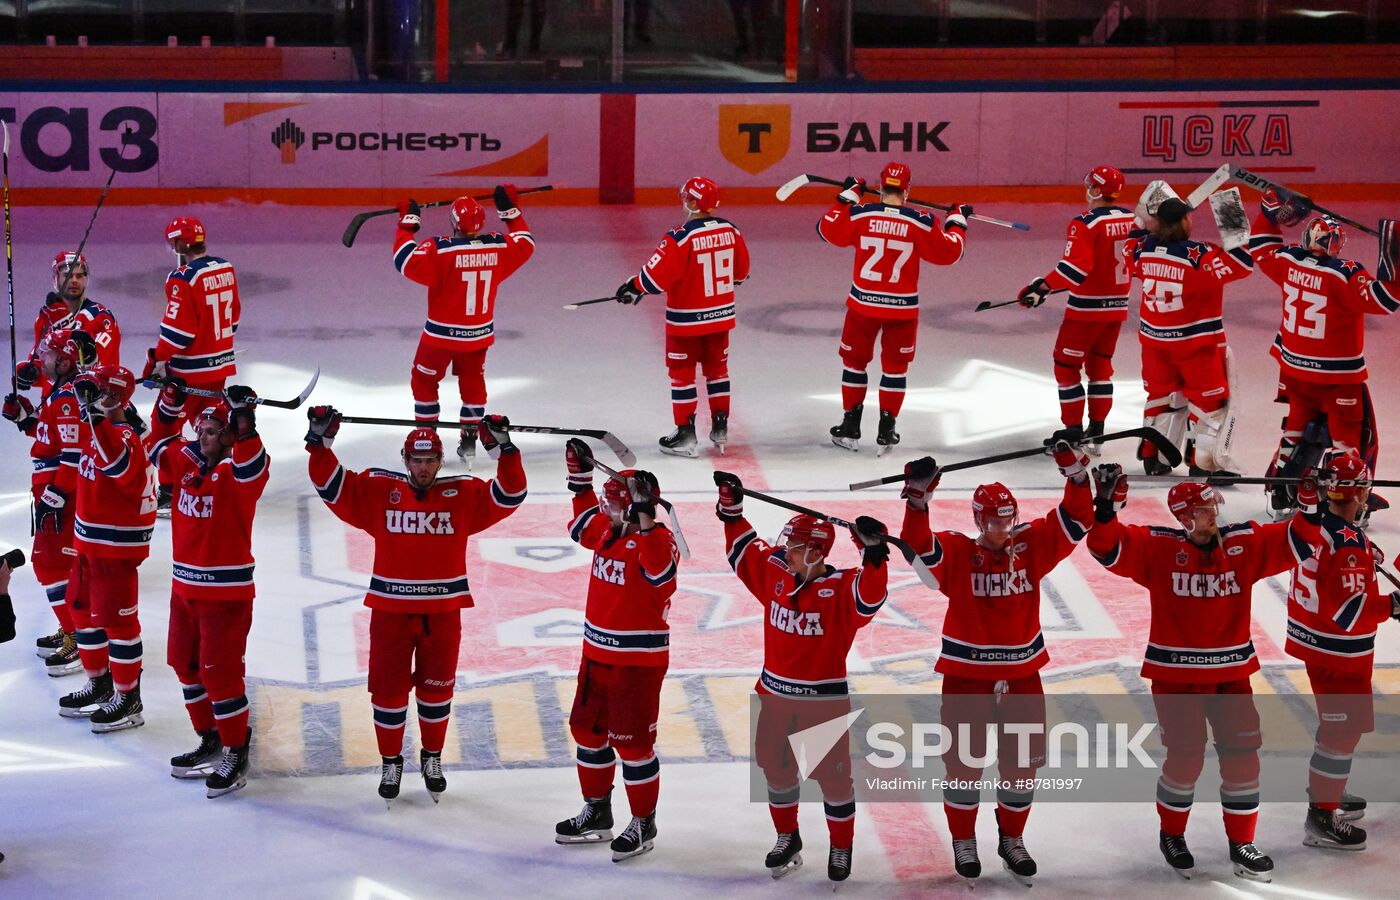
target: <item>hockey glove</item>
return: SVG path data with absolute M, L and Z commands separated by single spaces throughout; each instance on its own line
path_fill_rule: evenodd
M 935 460 L 927 456 L 906 464 L 904 468 L 904 485 L 899 496 L 905 499 L 910 507 L 921 512 L 927 510 L 929 497 L 940 481 L 941 475 Z
M 79 407 L 80 419 L 95 424 L 104 417 L 96 403 L 101 391 L 100 385 L 95 377 L 87 373 L 83 373 L 73 379 L 72 388 Z
M 838 195 L 838 201 L 844 204 L 853 205 L 860 203 L 863 198 L 865 184 L 863 180 L 855 177 L 849 177 L 844 181 L 842 190 Z
M 591 450 L 585 442 L 578 438 L 570 438 L 565 444 L 565 458 L 568 475 L 567 486 L 571 492 L 580 493 L 592 489 L 594 465 Z
M 58 534 L 62 529 L 62 513 L 67 501 L 67 495 L 60 489 L 52 485 L 47 485 L 37 500 L 34 512 L 36 534 L 45 531 L 46 526 L 51 520 L 53 533 Z
M 1048 283 L 1044 277 L 1037 279 L 1023 289 L 1019 294 L 1017 300 L 1020 305 L 1027 308 L 1036 308 L 1042 305 L 1050 291 Z
M 164 381 L 167 376 L 167 362 L 163 360 L 157 360 L 154 347 L 147 350 L 147 360 L 141 376 L 141 381 Z
M 634 305 L 640 302 L 643 292 L 635 286 L 634 280 L 630 278 L 619 287 L 615 293 L 614 298 L 617 302 L 627 305 Z
M 1074 480 L 1078 483 L 1083 483 L 1081 479 L 1086 471 L 1089 460 L 1087 454 L 1063 440 L 1059 440 L 1053 445 L 1052 452 L 1053 457 L 1063 476 L 1067 479 Z
M 1320 517 L 1320 508 L 1321 500 L 1319 484 L 1315 476 L 1310 474 L 1302 478 L 1295 489 L 1298 511 L 1311 521 L 1318 521 Z
M 15 372 L 18 391 L 25 391 L 31 389 L 39 378 L 40 370 L 36 363 L 30 359 L 17 365 Z
M 412 198 L 399 202 L 397 209 L 400 216 L 398 224 L 398 228 L 413 234 L 418 232 L 421 226 L 421 208 Z
M 165 381 L 158 396 L 156 411 L 158 418 L 164 423 L 168 424 L 174 422 L 180 415 L 187 397 L 185 389 L 186 383 L 184 379 L 178 376 L 170 376 Z
M 654 473 L 638 469 L 628 481 L 630 500 L 625 516 L 627 521 L 636 524 L 641 524 L 641 516 L 654 520 L 656 516 L 656 498 L 659 493 L 659 484 Z
M 521 215 L 520 211 L 517 207 L 516 199 L 518 195 L 514 185 L 497 185 L 492 193 L 496 209 L 500 218 L 507 221 Z
M 329 449 L 332 445 L 341 423 L 341 413 L 331 406 L 327 405 L 319 405 L 308 408 L 307 415 L 309 422 L 309 428 L 304 440 L 308 450 L 315 446 L 322 446 Z
M 730 522 L 739 520 L 743 515 L 743 486 L 741 480 L 736 476 L 726 472 L 716 471 L 713 476 L 718 489 L 718 500 L 716 506 L 716 515 L 721 521 Z
M 1115 516 L 1117 511 L 1125 506 L 1128 493 L 1128 480 L 1124 477 L 1121 465 L 1114 463 L 1105 463 L 1093 467 L 1092 474 L 1095 496 L 1095 517 L 1097 522 L 1110 522 Z
M 96 339 L 90 334 L 81 330 L 75 330 L 69 338 L 68 347 L 77 361 L 77 365 L 81 370 L 93 366 L 97 361 L 98 352 Z
M 861 516 L 856 519 L 851 528 L 853 542 L 862 553 L 862 563 L 868 565 L 882 566 L 889 558 L 889 547 L 885 540 L 887 529 L 883 523 L 869 516 Z
M 10 393 L 3 400 L 3 417 L 15 423 L 22 432 L 29 434 L 33 432 L 36 421 L 33 404 L 26 398 L 16 393 Z
M 479 443 L 485 449 L 492 459 L 498 459 L 502 453 L 513 453 L 518 451 L 510 439 L 508 417 L 501 415 L 488 415 L 478 422 L 477 429 Z
M 966 231 L 968 224 L 968 218 L 973 215 L 974 209 L 972 205 L 964 203 L 956 203 L 948 214 L 944 224 L 944 232 L 956 228 Z
M 223 392 L 225 401 L 230 408 L 230 426 L 235 441 L 246 440 L 256 435 L 256 392 L 247 386 L 239 385 L 230 385 Z
M 1261 200 L 1261 209 L 1266 218 L 1278 225 L 1289 226 L 1297 224 L 1312 210 L 1312 201 L 1305 195 L 1290 193 L 1282 196 L 1277 189 L 1271 187 L 1266 190 Z

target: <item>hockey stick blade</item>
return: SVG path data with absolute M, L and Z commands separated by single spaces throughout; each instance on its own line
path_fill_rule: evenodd
M 351 248 L 362 226 L 370 219 L 399 213 L 397 207 L 394 208 L 377 210 L 360 213 L 354 216 L 341 237 L 344 247 Z M 448 200 L 434 201 L 418 204 L 420 210 L 440 207 L 452 204 L 457 198 Z M 517 190 L 518 196 L 549 191 L 553 191 L 553 185 L 546 185 L 538 187 Z M 492 195 L 473 195 L 473 199 L 480 201 L 492 199 Z
M 1231 168 L 1231 177 L 1262 192 L 1272 188 L 1285 199 L 1300 193 L 1282 185 L 1271 181 L 1240 166 L 1235 166 Z M 1380 237 L 1380 231 L 1314 203 L 1308 198 L 1312 210 L 1354 227 L 1372 236 Z
M 666 510 L 671 523 L 671 530 L 676 541 L 678 551 L 682 560 L 689 560 L 691 556 L 689 548 L 673 505 L 664 499 L 652 496 L 648 488 L 643 484 L 643 492 L 647 498 Z M 623 482 L 630 492 L 634 487 L 633 479 L 624 476 L 619 472 L 600 462 L 595 457 L 591 459 L 595 466 L 613 478 Z
M 602 441 L 624 466 L 631 467 L 636 466 L 637 458 L 629 447 L 610 431 L 594 429 L 572 429 L 549 426 L 520 426 L 512 424 L 508 429 L 517 433 L 537 434 L 547 434 L 567 436 L 586 437 Z
M 992 309 L 1018 304 L 1019 300 L 1012 300 L 1008 301 L 995 302 L 991 301 L 980 301 L 973 312 L 980 312 Z
M 253 397 L 250 402 L 255 405 L 263 405 L 277 408 L 290 409 L 297 409 L 304 403 L 318 382 L 320 371 L 318 366 L 314 372 L 309 382 L 297 397 L 290 400 L 276 400 L 260 397 Z M 185 386 L 181 389 L 188 395 L 210 398 L 224 398 L 224 393 L 220 391 Z M 155 390 L 162 390 L 169 382 L 152 378 L 140 382 L 143 386 Z
M 564 310 L 575 310 L 581 307 L 597 304 L 616 301 L 614 296 L 608 296 L 570 303 L 563 306 Z
M 1212 194 L 1227 183 L 1231 177 L 1231 165 L 1227 163 L 1222 165 L 1189 194 L 1185 201 L 1193 209 L 1200 207 Z
M 809 184 L 812 180 L 812 176 L 803 174 L 794 178 L 777 189 L 776 194 L 776 198 L 781 202 L 785 202 L 799 189 Z

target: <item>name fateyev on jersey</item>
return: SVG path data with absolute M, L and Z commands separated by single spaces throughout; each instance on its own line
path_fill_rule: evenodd
M 371 581 L 364 602 L 372 609 L 412 614 L 445 612 L 474 605 L 467 580 L 466 555 L 468 537 L 506 518 L 518 508 L 526 496 L 525 476 L 518 451 L 501 453 L 496 477 L 486 482 L 470 476 L 439 477 L 428 490 L 417 493 L 404 473 L 375 468 L 360 472 L 346 469 L 328 447 L 309 447 L 309 473 L 315 489 L 330 510 L 344 522 L 368 533 L 374 540 L 375 550 Z
M 1185 530 L 1121 524 L 1117 519 L 1095 524 L 1088 538 L 1090 552 L 1111 572 L 1131 580 L 1148 589 L 1151 609 L 1149 639 L 1141 672 L 1142 677 L 1180 683 L 1214 684 L 1246 678 L 1260 668 L 1251 636 L 1251 593 L 1256 582 L 1294 567 L 1311 557 L 1317 529 L 1297 514 L 1287 522 L 1264 524 L 1245 522 L 1220 527 L 1218 541 L 1202 548 L 1189 540 Z
M 750 523 L 742 518 L 724 523 L 728 559 L 737 576 L 764 609 L 764 665 L 755 689 L 758 693 L 791 696 L 830 696 L 848 694 L 846 660 L 857 631 L 874 619 L 886 600 L 888 568 L 885 562 L 840 570 L 827 565 L 822 573 L 804 582 L 787 566 L 785 549 L 775 548 L 758 538 Z
M 166 282 L 166 309 L 160 325 L 160 338 L 155 347 L 155 359 L 166 362 L 169 373 L 183 378 L 191 384 L 219 382 L 235 374 L 234 337 L 242 314 L 235 271 L 231 263 L 221 258 L 206 255 L 172 271 Z
M 940 265 L 955 264 L 963 254 L 966 223 L 961 215 L 950 215 L 941 230 L 933 213 L 878 202 L 849 206 L 843 203 L 836 203 L 817 224 L 817 232 L 825 242 L 842 247 L 856 247 L 851 286 L 847 300 L 848 309 L 876 318 L 897 320 L 918 318 L 920 260 Z
M 667 621 L 672 596 L 675 592 L 679 553 L 673 533 L 660 522 L 646 533 L 632 532 L 617 538 L 610 518 L 600 510 L 595 492 L 590 490 L 574 493 L 570 537 L 579 545 L 594 552 L 585 609 L 583 656 L 606 665 L 667 666 L 669 662 L 669 628 Z
M 750 260 L 746 244 L 738 228 L 725 219 L 709 215 L 692 219 L 667 234 L 633 281 L 635 287 L 647 294 L 666 294 L 666 334 L 671 335 L 696 336 L 729 330 L 735 327 L 734 288 L 749 278 Z
M 1285 652 L 1311 665 L 1342 673 L 1369 676 L 1372 671 L 1377 626 L 1391 617 L 1391 600 L 1377 584 L 1375 552 L 1366 534 L 1358 527 L 1325 512 L 1320 530 L 1320 542 L 1313 555 L 1294 569 L 1288 601 L 1288 618 Z
M 940 654 L 934 670 L 947 675 L 991 681 L 1020 679 L 1041 669 L 1050 661 L 1040 624 L 1041 581 L 1085 538 L 1092 513 L 1092 493 L 1087 483 L 1081 484 L 1066 480 L 1062 502 L 1042 518 L 1016 526 L 1006 550 L 992 551 L 965 534 L 953 531 L 930 532 L 928 513 L 906 506 L 901 536 L 922 558 L 938 582 L 939 590 L 948 597 Z
M 484 349 L 494 343 L 494 314 L 499 285 L 518 270 L 533 255 L 535 243 L 522 215 L 507 221 L 508 234 L 485 233 L 472 236 L 436 237 L 415 244 L 413 232 L 400 228 L 395 237 L 393 259 L 398 271 L 411 280 L 428 287 L 428 312 L 422 339 L 428 345 L 451 350 Z
M 1125 321 L 1128 314 L 1128 299 L 1131 289 L 1131 277 L 1123 252 L 1136 222 L 1132 211 L 1119 207 L 1106 206 L 1095 208 L 1072 219 L 1067 228 L 1066 243 L 1061 260 L 1045 278 L 1050 291 L 1068 290 L 1069 296 L 1065 314 L 1067 318 L 1094 321 Z
M 1190 240 L 1163 244 L 1153 236 L 1131 239 L 1124 248 L 1130 274 L 1141 281 L 1140 336 L 1143 341 L 1183 350 L 1190 346 L 1224 343 L 1223 288 L 1226 283 L 1247 277 L 1254 269 L 1252 258 L 1243 248 L 1227 251 L 1208 243 Z
M 132 426 L 102 418 L 95 427 L 85 421 L 81 423 L 79 441 L 82 451 L 78 461 L 78 480 L 74 519 L 74 546 L 79 552 L 95 557 L 143 560 L 148 556 L 158 503 L 156 471 L 149 463 L 140 438 Z

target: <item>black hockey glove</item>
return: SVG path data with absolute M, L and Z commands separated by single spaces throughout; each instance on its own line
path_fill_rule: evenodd
M 859 516 L 851 528 L 854 543 L 862 551 L 862 564 L 879 566 L 887 562 L 890 554 L 888 544 L 884 541 L 888 530 L 882 522 L 869 516 Z
M 614 298 L 617 302 L 627 305 L 634 305 L 640 302 L 643 292 L 635 286 L 634 280 L 630 278 L 619 287 L 615 293 Z
M 62 522 L 63 512 L 68 498 L 64 491 L 52 485 L 48 485 L 40 495 L 36 502 L 34 510 L 35 526 L 36 533 L 45 532 L 47 523 L 52 522 L 52 532 L 56 534 L 62 530 Z
M 1017 299 L 1019 304 L 1027 308 L 1037 308 L 1043 304 L 1050 291 L 1047 280 L 1043 278 L 1038 278 L 1020 292 Z
M 716 515 L 721 521 L 728 522 L 739 520 L 743 515 L 743 486 L 741 480 L 733 474 L 721 471 L 716 471 L 713 477 L 718 489 L 718 500 L 716 506 Z
M 315 446 L 322 446 L 329 449 L 332 445 L 341 423 L 341 415 L 334 407 L 327 405 L 312 406 L 306 411 L 309 422 L 309 429 L 304 439 L 307 450 Z
M 19 364 L 16 368 L 16 378 L 19 391 L 25 391 L 31 389 L 38 379 L 40 374 L 39 367 L 31 360 Z

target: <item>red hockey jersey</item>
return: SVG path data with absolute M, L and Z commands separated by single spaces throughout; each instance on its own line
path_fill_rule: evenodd
M 400 228 L 395 236 L 393 259 L 397 270 L 410 280 L 428 287 L 428 314 L 424 327 L 423 341 L 429 345 L 451 350 L 484 349 L 494 343 L 494 313 L 499 285 L 522 266 L 534 253 L 535 243 L 522 215 L 507 221 L 508 234 L 484 233 L 469 237 L 435 237 L 415 244 L 414 233 Z
M 1283 297 L 1283 317 L 1270 352 L 1280 363 L 1281 371 L 1301 380 L 1335 384 L 1364 382 L 1368 376 L 1364 357 L 1365 315 L 1390 315 L 1400 309 L 1400 281 L 1384 282 L 1372 279 L 1364 266 L 1352 260 L 1315 256 L 1299 245 L 1285 245 L 1278 226 L 1262 214 L 1255 220 L 1249 249 L 1261 270 L 1281 288 Z
M 1307 663 L 1342 673 L 1369 676 L 1372 671 L 1377 626 L 1391 617 L 1391 598 L 1381 590 L 1376 580 L 1374 552 L 1367 535 L 1359 528 L 1334 515 L 1324 514 L 1320 532 L 1320 542 L 1313 555 L 1293 570 L 1293 581 L 1288 600 L 1288 619 L 1285 652 Z
M 878 202 L 860 205 L 835 204 L 817 224 L 818 235 L 826 242 L 836 246 L 857 248 L 847 305 L 849 309 L 880 319 L 916 319 L 918 315 L 918 288 L 921 260 L 939 265 L 953 265 L 963 254 L 966 222 L 961 215 L 949 215 L 941 230 L 935 215 L 905 206 L 894 206 Z
M 1105 206 L 1094 208 L 1072 219 L 1068 225 L 1066 243 L 1060 262 L 1045 278 L 1051 291 L 1068 290 L 1069 297 L 1065 313 L 1066 318 L 1097 321 L 1125 321 L 1128 314 L 1128 298 L 1131 288 L 1131 278 L 1123 252 L 1136 221 L 1132 211 L 1119 207 Z
M 43 336 L 52 330 L 74 328 L 85 331 L 92 336 L 97 347 L 98 362 L 105 364 L 119 364 L 121 335 L 115 316 L 107 307 L 90 299 L 85 299 L 72 313 L 63 302 L 45 304 L 36 317 L 34 328 L 34 347 L 36 351 Z
M 763 669 L 755 688 L 758 693 L 792 696 L 848 695 L 846 661 L 857 630 L 873 621 L 887 598 L 888 566 L 884 563 L 839 570 L 827 565 L 825 572 L 803 583 L 785 563 L 785 549 L 773 547 L 760 539 L 746 519 L 724 522 L 727 554 L 731 567 L 765 611 Z
M 943 627 L 942 648 L 934 670 L 947 675 L 991 681 L 1020 679 L 1037 671 L 1050 660 L 1040 625 L 1040 582 L 1085 538 L 1092 515 L 1092 494 L 1086 478 L 1084 485 L 1067 480 L 1061 504 L 1037 521 L 1017 525 L 1007 550 L 991 551 L 967 535 L 955 531 L 930 532 L 928 513 L 907 506 L 900 536 L 923 558 L 949 600 Z
M 1090 551 L 1110 572 L 1133 581 L 1149 590 L 1151 614 L 1148 645 L 1140 675 L 1147 678 L 1179 683 L 1215 684 L 1245 678 L 1260 668 L 1251 636 L 1251 594 L 1255 582 L 1286 571 L 1312 555 L 1311 542 L 1317 531 L 1298 514 L 1289 521 L 1261 525 L 1250 521 L 1221 527 L 1218 542 L 1205 549 L 1194 544 L 1181 529 L 1123 525 L 1116 519 L 1094 525 L 1088 539 Z
M 735 328 L 734 288 L 749 278 L 750 260 L 745 241 L 737 228 L 725 219 L 709 215 L 691 219 L 667 234 L 633 281 L 635 287 L 647 294 L 667 294 L 666 332 L 672 335 L 703 335 Z
M 168 372 L 196 385 L 221 382 L 235 374 L 234 336 L 240 322 L 241 308 L 235 272 L 232 264 L 221 258 L 206 255 L 172 271 L 166 282 L 166 309 L 160 325 L 160 337 L 155 348 L 155 359 L 167 362 Z
M 375 551 L 372 576 L 364 602 L 369 608 L 411 614 L 444 612 L 474 606 L 467 579 L 466 554 L 468 537 L 506 518 L 518 508 L 526 496 L 526 482 L 519 452 L 501 453 L 496 477 L 486 482 L 469 476 L 440 477 L 421 495 L 411 486 L 405 473 L 373 468 L 360 473 L 345 469 L 330 448 L 310 446 L 309 475 L 320 497 L 338 518 L 374 537 Z
M 80 434 L 81 430 L 78 406 L 69 381 L 45 395 L 36 411 L 32 429 L 27 432 L 35 439 L 31 446 L 32 486 L 41 487 L 51 484 L 63 491 L 68 498 L 73 498 L 77 480 L 77 469 L 81 454 Z
M 210 466 L 197 441 L 181 442 L 179 422 L 163 423 L 158 418 L 148 439 L 150 460 L 158 467 L 160 481 L 174 486 L 171 507 L 172 579 L 186 596 L 214 600 L 252 601 L 254 597 L 254 559 L 251 548 L 253 523 L 257 503 L 269 479 L 269 460 L 259 436 L 234 443 L 229 456 Z
M 1168 244 L 1160 243 L 1154 236 L 1130 239 L 1124 250 L 1130 275 L 1141 281 L 1140 340 L 1182 350 L 1202 344 L 1218 344 L 1224 341 L 1223 312 L 1223 285 L 1247 277 L 1253 270 L 1253 260 L 1243 248 L 1227 251 L 1208 243 L 1190 240 Z
M 594 552 L 585 610 L 583 656 L 604 664 L 667 667 L 669 660 L 669 626 L 666 622 L 675 588 L 679 554 L 674 536 L 665 525 L 658 523 L 647 533 L 634 533 L 615 539 L 611 519 L 600 511 L 596 494 L 591 490 L 573 494 L 574 518 L 569 527 L 570 537 L 581 546 Z
M 82 450 L 78 463 L 78 483 L 74 517 L 75 548 L 81 553 L 96 557 L 144 560 L 148 555 L 157 509 L 157 478 L 134 428 L 104 418 L 94 427 L 87 422 L 82 423 L 79 440 Z

